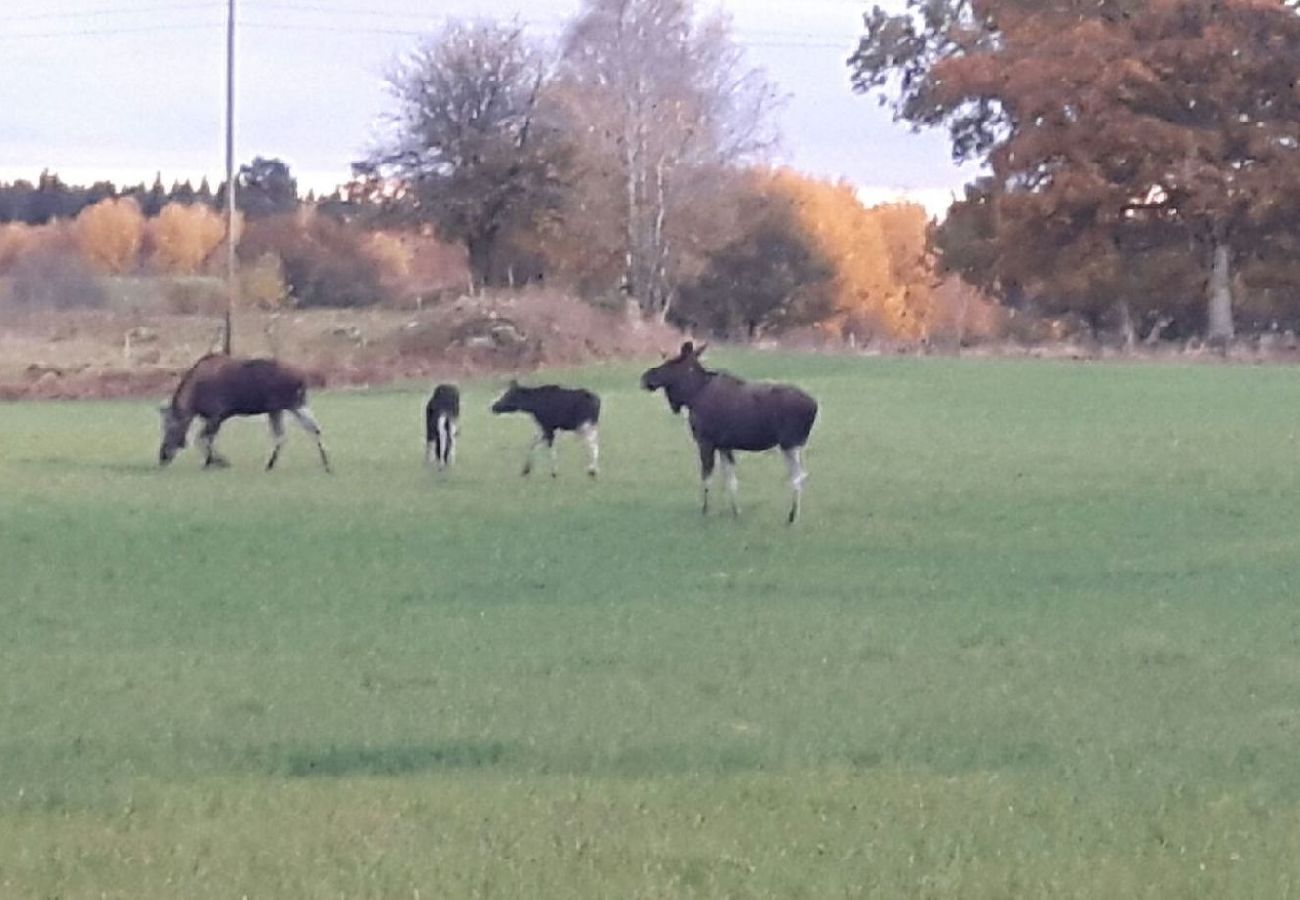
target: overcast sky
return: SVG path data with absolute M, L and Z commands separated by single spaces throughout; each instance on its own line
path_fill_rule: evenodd
M 0 0 L 0 179 L 32 178 L 47 167 L 78 183 L 105 177 L 119 181 L 208 175 L 217 182 L 224 167 L 224 0 Z M 243 162 L 258 154 L 286 159 L 305 187 L 326 188 L 347 177 L 349 163 L 365 154 L 377 119 L 388 106 L 382 76 L 393 59 L 449 16 L 518 19 L 538 36 L 556 36 L 581 0 L 239 0 L 236 155 Z M 872 201 L 906 193 L 936 209 L 974 173 L 952 165 L 941 133 L 914 134 L 873 101 L 850 92 L 845 62 L 859 32 L 865 0 L 705 0 L 700 9 L 723 8 L 732 15 L 736 40 L 789 98 L 780 120 L 783 140 L 777 159 L 817 175 L 848 178 Z

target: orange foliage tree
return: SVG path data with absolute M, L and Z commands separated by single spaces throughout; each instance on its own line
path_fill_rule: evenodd
M 160 272 L 177 275 L 189 275 L 197 273 L 223 242 L 225 235 L 225 226 L 221 216 L 204 204 L 169 203 L 148 223 L 147 232 L 152 251 L 151 256 L 153 266 Z
M 80 254 L 84 260 L 101 273 L 118 275 L 135 268 L 138 262 L 145 226 L 145 219 L 136 201 L 130 198 L 109 198 L 82 210 L 73 223 L 73 238 Z
M 835 310 L 830 323 L 853 335 L 916 339 L 927 336 L 933 270 L 927 247 L 928 218 L 923 208 L 912 204 L 896 204 L 867 208 L 849 184 L 824 181 L 786 170 L 770 173 L 769 189 L 791 201 L 797 220 L 835 272 Z

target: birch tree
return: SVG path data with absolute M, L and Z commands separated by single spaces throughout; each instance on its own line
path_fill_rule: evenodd
M 622 287 L 647 316 L 666 317 L 672 305 L 678 270 L 702 236 L 686 232 L 684 207 L 701 197 L 699 174 L 755 158 L 775 141 L 769 118 L 779 98 L 762 71 L 749 67 L 731 37 L 727 20 L 717 15 L 697 22 L 691 0 L 587 0 L 565 36 L 558 98 L 582 144 L 579 173 L 587 191 L 617 191 L 619 223 L 615 230 L 584 215 L 599 202 L 575 195 L 566 219 L 566 228 L 591 231 L 596 241 L 617 240 L 622 266 Z

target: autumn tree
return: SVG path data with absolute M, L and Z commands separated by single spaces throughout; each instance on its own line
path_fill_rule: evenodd
M 867 208 L 860 200 L 851 184 L 809 177 L 789 170 L 778 170 L 770 176 L 770 190 L 790 201 L 797 222 L 819 253 L 833 268 L 833 314 L 827 318 L 843 332 L 862 338 L 878 337 L 916 339 L 926 336 L 931 270 L 925 250 L 927 221 L 923 208 L 912 205 Z
M 1233 273 L 1273 234 L 1290 228 L 1287 215 L 1300 199 L 1300 101 L 1293 82 L 1300 65 L 1300 17 L 1281 0 L 1047 0 L 909 0 L 907 13 L 893 15 L 877 8 L 867 17 L 865 36 L 850 63 L 858 89 L 890 96 L 898 115 L 919 126 L 947 126 L 956 158 L 985 160 L 993 173 L 978 200 L 987 234 L 980 257 L 968 257 L 959 267 L 1014 302 L 1024 299 L 1067 304 L 1096 319 L 1109 309 L 1120 322 L 1160 313 L 1154 303 L 1168 304 L 1193 291 L 1203 292 L 1204 330 L 1214 340 L 1233 336 Z M 968 229 L 977 222 L 967 213 L 952 226 Z
M 80 255 L 96 270 L 106 274 L 122 274 L 137 266 L 144 231 L 145 221 L 138 204 L 130 198 L 104 200 L 83 210 L 77 217 L 73 225 L 73 236 Z
M 691 0 L 586 0 L 565 37 L 560 77 L 552 94 L 578 141 L 578 183 L 565 215 L 564 225 L 605 256 L 613 255 L 620 260 L 622 288 L 650 315 L 662 317 L 669 312 L 685 256 L 710 235 L 688 228 L 693 216 L 686 208 L 708 196 L 699 183 L 701 176 L 755 157 L 772 143 L 770 115 L 778 97 L 762 72 L 747 65 L 724 17 L 697 18 Z
M 179 202 L 172 202 L 163 207 L 158 216 L 147 223 L 147 235 L 152 264 L 156 270 L 169 274 L 188 275 L 197 273 L 216 251 L 225 238 L 225 224 L 223 218 L 209 207 L 197 204 L 189 205 Z
M 483 22 L 475 24 L 453 22 L 407 57 L 387 79 L 398 107 L 391 133 L 383 147 L 358 167 L 358 184 L 379 184 L 391 209 L 401 221 L 432 224 L 445 239 L 465 243 L 473 276 L 480 284 L 491 285 L 507 281 L 507 268 L 499 258 L 502 245 L 514 232 L 531 229 L 558 208 L 564 186 L 565 141 L 539 115 L 539 99 L 547 71 L 543 58 L 519 28 Z

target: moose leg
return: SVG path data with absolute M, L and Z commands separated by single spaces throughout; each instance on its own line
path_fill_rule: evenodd
M 268 412 L 268 422 L 273 442 L 273 449 L 271 455 L 266 464 L 266 471 L 272 470 L 277 460 L 281 449 L 286 439 L 283 424 L 283 417 L 281 411 Z
M 445 469 L 454 462 L 455 452 L 455 424 L 449 415 L 443 413 L 439 420 L 439 469 Z
M 554 431 L 550 431 L 545 436 L 545 440 L 549 451 L 551 478 L 558 478 L 558 470 L 557 449 L 555 445 L 555 435 Z
M 213 467 L 224 468 L 229 466 L 229 461 L 215 451 L 215 440 L 221 424 L 221 419 L 205 419 L 203 428 L 198 438 L 198 442 L 204 453 L 204 468 Z
M 807 477 L 807 473 L 802 460 L 802 447 L 782 448 L 787 465 L 791 487 L 793 493 L 792 502 L 787 521 L 791 524 L 796 520 L 800 507 L 803 485 Z
M 736 475 L 734 453 L 730 450 L 721 450 L 720 454 L 722 458 L 726 487 L 733 516 L 738 518 L 739 514 L 737 495 L 738 489 L 738 480 Z
M 290 411 L 296 421 L 303 430 L 312 435 L 316 442 L 323 467 L 327 473 L 331 472 L 328 456 L 323 442 L 321 428 L 311 413 L 308 407 L 304 406 Z
M 450 433 L 447 414 L 439 412 L 427 427 L 426 464 L 435 465 L 440 471 L 446 468 L 449 449 L 448 445 Z
M 710 444 L 699 442 L 698 447 L 701 464 L 702 498 L 702 514 L 707 515 L 708 509 L 710 481 L 713 473 L 715 462 L 715 448 Z
M 592 478 L 596 478 L 598 474 L 599 448 L 598 441 L 598 429 L 595 424 L 589 422 L 580 427 L 579 431 L 587 447 L 589 460 L 587 472 Z
M 533 456 L 537 447 L 547 442 L 546 432 L 540 432 L 530 444 L 527 452 L 524 466 L 521 474 L 526 477 L 531 473 L 532 467 Z

